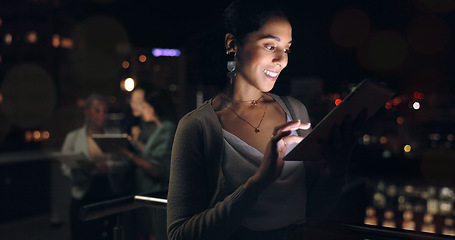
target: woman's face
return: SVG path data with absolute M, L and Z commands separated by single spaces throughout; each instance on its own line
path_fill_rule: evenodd
M 142 119 L 146 122 L 151 122 L 156 120 L 157 118 L 156 114 L 155 113 L 154 107 L 153 107 L 149 104 L 145 102 L 144 103 L 142 109 Z
M 236 77 L 236 83 L 242 81 L 255 87 L 263 92 L 267 92 L 272 89 L 281 71 L 287 66 L 288 60 L 288 52 L 292 42 L 292 28 L 289 22 L 285 19 L 279 17 L 275 17 L 268 20 L 260 30 L 249 35 L 244 43 L 240 45 L 237 44 L 238 49 L 236 55 L 237 62 Z
M 144 103 L 144 95 L 145 93 L 143 89 L 137 89 L 133 91 L 130 100 L 130 106 L 132 111 L 132 115 L 136 117 L 137 117 L 141 116 L 142 112 L 142 106 Z
M 106 123 L 108 114 L 107 111 L 107 104 L 103 101 L 97 100 L 93 100 L 93 101 L 90 106 L 86 111 L 86 114 L 88 118 L 89 124 L 92 124 L 98 127 L 102 127 Z

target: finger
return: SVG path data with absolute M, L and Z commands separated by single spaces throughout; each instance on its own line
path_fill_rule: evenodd
M 271 139 L 274 138 L 279 134 L 283 132 L 290 131 L 292 131 L 288 129 L 290 128 L 288 127 L 295 125 L 296 126 L 300 124 L 300 121 L 299 120 L 295 121 L 287 122 L 286 123 L 275 127 L 272 136 L 271 134 Z M 279 141 L 280 139 L 276 140 Z M 291 128 L 292 130 L 292 126 Z
M 311 127 L 311 123 L 301 123 L 299 127 L 299 129 L 306 130 L 307 130 Z
M 280 131 L 288 131 L 292 130 L 292 128 L 298 127 L 300 124 L 301 123 L 300 120 L 298 120 L 294 121 L 287 122 L 284 124 L 280 125 L 276 127 L 275 126 L 274 132 L 277 133 Z
M 303 139 L 303 137 L 294 135 L 288 135 L 290 136 L 283 137 L 283 141 L 285 141 L 286 145 L 288 145 L 296 143 L 300 143 Z
M 277 135 L 272 135 L 271 140 L 272 143 L 277 144 L 277 142 L 281 140 L 283 137 L 287 136 L 292 132 L 288 131 L 281 131 L 276 134 Z

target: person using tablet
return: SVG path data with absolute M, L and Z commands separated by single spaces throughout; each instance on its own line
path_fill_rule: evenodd
M 127 156 L 136 167 L 135 175 L 136 179 L 136 193 L 141 194 L 148 194 L 156 192 L 164 191 L 168 189 L 171 153 L 172 146 L 176 127 L 176 114 L 174 104 L 168 92 L 161 89 L 153 88 L 143 88 L 145 101 L 141 105 L 141 118 L 144 123 L 148 123 L 152 122 L 156 124 L 156 128 L 148 137 L 144 144 L 143 150 L 139 153 L 130 151 L 126 149 L 119 149 L 119 153 Z M 166 211 L 161 209 L 146 208 L 142 208 L 135 211 L 136 221 L 135 225 L 138 231 L 140 239 L 166 239 Z
M 309 118 L 305 106 L 294 98 L 284 97 L 269 93 L 276 83 L 281 72 L 288 65 L 288 57 L 293 39 L 290 21 L 275 1 L 238 0 L 231 3 L 225 11 L 226 32 L 224 46 L 229 59 L 227 64 L 228 76 L 226 89 L 183 117 L 178 124 L 173 147 L 168 198 L 168 236 L 170 240 L 193 239 L 302 239 L 304 225 L 314 223 L 325 217 L 337 202 L 343 185 L 349 150 L 355 142 L 349 129 L 351 121 L 347 121 L 339 130 L 333 132 L 337 137 L 330 140 L 324 150 L 328 158 L 323 161 L 302 162 L 285 162 L 281 159 L 291 146 L 301 141 L 310 130 Z
M 72 183 L 71 194 L 71 206 L 70 213 L 71 235 L 73 240 L 84 239 L 99 239 L 105 234 L 108 239 L 112 238 L 112 230 L 116 223 L 115 216 L 109 218 L 93 220 L 89 222 L 82 222 L 79 218 L 79 210 L 82 206 L 93 203 L 109 200 L 120 196 L 121 193 L 127 192 L 127 185 L 123 177 L 128 168 L 128 162 L 115 155 L 103 153 L 91 137 L 93 134 L 110 133 L 120 133 L 120 129 L 108 124 L 108 102 L 104 96 L 97 94 L 92 94 L 85 99 L 84 111 L 85 119 L 84 125 L 68 133 L 66 136 L 62 146 L 62 153 L 83 153 L 87 159 L 87 163 L 80 168 L 72 168 L 65 164 L 62 164 L 63 173 L 70 178 Z
M 142 109 L 145 102 L 145 91 L 148 89 L 156 89 L 151 83 L 145 82 L 140 82 L 134 89 L 131 93 L 129 101 L 129 108 L 127 109 L 126 120 L 124 128 L 124 131 L 131 136 L 131 141 L 135 146 L 139 152 L 143 151 L 145 143 L 153 132 L 157 127 L 155 121 L 145 122 L 142 117 Z

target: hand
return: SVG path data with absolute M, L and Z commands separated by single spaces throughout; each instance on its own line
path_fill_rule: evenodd
M 323 151 L 323 155 L 327 165 L 327 169 L 330 175 L 334 177 L 342 176 L 347 172 L 352 152 L 362 132 L 361 129 L 365 121 L 366 115 L 366 110 L 363 110 L 353 121 L 350 116 L 346 116 L 340 126 L 336 125 L 331 129 L 331 135 L 330 139 L 321 142 Z
M 115 153 L 121 156 L 129 157 L 132 153 L 126 148 L 122 146 L 117 146 Z
M 286 151 L 289 145 L 293 143 L 298 143 L 303 140 L 303 137 L 297 136 L 289 136 L 292 130 L 303 129 L 305 130 L 310 128 L 310 123 L 302 123 L 299 121 L 293 121 L 282 125 L 275 128 L 272 136 L 270 141 L 267 146 L 263 159 L 258 169 L 255 174 L 251 177 L 245 185 L 245 188 L 254 187 L 260 190 L 264 189 L 275 181 L 281 174 L 284 164 L 283 158 Z
M 97 160 L 93 163 L 95 163 L 95 167 L 98 172 L 103 173 L 107 173 L 109 169 L 107 163 L 106 159 L 99 159 L 101 160 Z
M 137 141 L 141 132 L 141 130 L 139 126 L 132 126 L 131 129 L 131 134 L 133 141 Z

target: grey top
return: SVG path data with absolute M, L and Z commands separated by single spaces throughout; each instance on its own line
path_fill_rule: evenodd
M 212 100 L 208 100 L 201 106 L 184 116 L 179 122 L 174 140 L 171 161 L 171 168 L 167 210 L 168 234 L 170 240 L 183 239 L 228 239 L 235 232 L 246 215 L 260 197 L 260 193 L 245 190 L 242 185 L 236 188 L 229 184 L 218 188 L 218 183 L 223 184 L 227 183 L 221 178 L 221 164 L 223 157 L 224 147 L 222 127 L 211 105 Z M 307 189 L 306 214 L 306 223 L 312 223 L 317 222 L 327 215 L 337 201 L 341 192 L 341 188 L 344 184 L 343 179 L 333 178 L 328 175 L 324 167 L 315 162 L 304 162 L 306 173 L 305 184 Z M 295 113 L 296 118 L 304 122 L 310 122 L 305 106 L 295 98 L 287 97 L 289 102 L 289 109 Z M 280 97 L 272 94 L 274 98 L 281 106 L 288 116 L 294 116 L 288 110 Z M 220 189 L 226 192 L 220 194 Z M 304 131 L 304 136 L 309 131 Z

